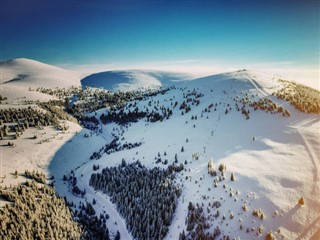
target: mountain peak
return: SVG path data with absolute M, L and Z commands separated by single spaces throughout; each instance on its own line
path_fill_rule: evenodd
M 12 80 L 16 80 L 14 84 L 24 84 L 30 87 L 42 87 L 49 88 L 58 87 L 63 88 L 63 87 L 67 88 L 73 85 L 80 85 L 80 74 L 75 72 L 70 71 L 54 66 L 50 65 L 34 60 L 26 58 L 17 58 L 10 60 L 1 62 L 1 68 L 3 75 L 1 79 L 1 84 L 5 83 L 9 83 L 13 84 Z M 22 79 L 21 76 L 25 76 Z

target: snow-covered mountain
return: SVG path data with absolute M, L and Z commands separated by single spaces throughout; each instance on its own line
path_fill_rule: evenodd
M 81 84 L 85 87 L 87 86 L 91 87 L 102 88 L 112 91 L 130 91 L 134 90 L 152 88 L 172 84 L 177 82 L 190 80 L 192 78 L 186 74 L 168 72 L 152 71 L 130 70 L 124 70 L 122 71 L 111 71 L 96 73 L 88 76 L 81 80 Z
M 280 83 L 270 74 L 251 71 L 238 71 L 210 76 L 176 84 L 176 88 L 143 100 L 130 102 L 123 108 L 124 112 L 142 111 L 163 113 L 163 109 L 172 109 L 172 116 L 153 122 L 143 118 L 126 126 L 116 123 L 100 124 L 101 132 L 87 139 L 83 137 L 91 134 L 89 130 L 84 130 L 61 148 L 53 159 L 49 167 L 50 172 L 60 179 L 72 169 L 77 177 L 80 189 L 86 189 L 86 197 L 89 202 L 98 199 L 99 204 L 95 206 L 96 212 L 110 211 L 112 220 L 117 222 L 122 236 L 126 239 L 132 238 L 126 227 L 126 221 L 116 210 L 109 197 L 89 186 L 89 180 L 93 170 L 93 164 L 101 168 L 116 166 L 124 159 L 128 164 L 138 160 L 148 168 L 165 167 L 176 160 L 184 164 L 185 170 L 178 174 L 177 182 L 182 186 L 183 190 L 166 239 L 177 239 L 183 230 L 187 233 L 185 223 L 188 212 L 188 202 L 203 204 L 205 215 L 209 220 L 210 228 L 205 232 L 212 232 L 217 225 L 224 235 L 244 239 L 264 239 L 268 231 L 272 231 L 277 239 L 307 238 L 320 235 L 317 226 L 320 212 L 318 196 L 320 192 L 319 165 L 319 140 L 317 132 L 320 127 L 320 119 L 318 115 L 301 113 L 285 101 L 278 99 L 271 94 L 281 88 Z M 113 140 L 113 136 L 118 136 L 120 146 L 130 143 L 143 143 L 139 147 L 112 152 L 108 154 L 103 153 L 105 143 Z M 213 177 L 208 174 L 208 162 L 212 158 L 214 168 L 217 172 L 220 164 L 226 164 L 225 180 L 220 181 L 218 177 Z M 57 190 L 75 200 L 68 192 L 68 188 L 58 180 Z M 249 105 L 260 101 L 266 103 L 266 108 L 262 110 Z M 93 161 L 89 160 L 92 153 L 102 151 L 102 156 Z M 103 109 L 94 114 L 98 120 L 102 114 L 107 115 L 109 110 Z M 303 195 L 307 206 L 300 207 L 297 202 Z M 277 109 L 286 109 L 292 116 L 284 115 Z M 221 207 L 216 208 L 211 205 L 218 200 Z M 229 180 L 232 172 L 236 177 L 235 181 Z M 256 208 L 258 217 L 252 215 Z M 111 223 L 108 227 L 113 231 L 114 227 Z M 275 110 L 267 109 L 276 106 Z
M 0 83 L 3 84 L 10 84 L 15 82 L 33 87 L 54 88 L 58 87 L 61 88 L 67 88 L 73 86 L 80 86 L 80 79 L 81 75 L 75 72 L 69 71 L 50 65 L 33 60 L 22 58 L 17 59 L 1 62 L 0 64 L 2 75 Z
M 289 94 L 286 101 L 278 98 L 272 94 L 287 86 L 276 77 L 267 73 L 253 71 L 241 70 L 191 80 L 181 74 L 145 71 L 113 71 L 94 74 L 81 81 L 82 86 L 105 88 L 109 90 L 131 90 L 164 86 L 163 91 L 137 98 L 116 109 L 104 108 L 88 114 L 91 124 L 98 123 L 95 129 L 86 129 L 73 122 L 67 132 L 60 132 L 48 127 L 37 129 L 27 129 L 23 136 L 15 140 L 16 148 L 5 147 L 1 149 L 8 183 L 13 176 L 14 169 L 31 168 L 42 169 L 55 177 L 55 187 L 59 194 L 66 196 L 68 200 L 78 206 L 80 202 L 95 203 L 93 207 L 97 215 L 107 213 L 111 218 L 105 222 L 112 235 L 119 229 L 122 239 L 132 239 L 132 226 L 127 226 L 128 220 L 115 208 L 119 203 L 112 202 L 111 197 L 89 185 L 89 181 L 93 173 L 101 173 L 102 169 L 117 166 L 124 160 L 129 164 L 138 160 L 149 169 L 156 167 L 165 168 L 171 163 L 183 164 L 184 170 L 176 174 L 174 182 L 179 185 L 182 191 L 165 239 L 179 239 L 179 233 L 188 232 L 186 222 L 188 212 L 189 202 L 202 206 L 204 215 L 209 224 L 204 231 L 210 234 L 219 226 L 221 236 L 245 239 L 265 239 L 267 232 L 272 231 L 276 239 L 318 239 L 320 222 L 320 183 L 319 140 L 320 118 L 318 114 L 301 112 L 289 103 L 294 98 Z M 26 91 L 27 87 L 51 87 L 62 86 L 63 79 L 69 79 L 64 87 L 80 84 L 80 77 L 77 74 L 30 60 L 19 59 L 0 64 L 5 77 L 1 79 L 2 95 L 7 98 L 8 90 L 14 96 L 23 88 L 23 94 L 29 93 L 36 100 L 45 95 L 34 91 Z M 87 193 L 84 198 L 73 195 L 70 187 L 64 178 L 77 177 L 76 186 Z M 119 117 L 123 122 L 129 114 L 139 113 L 134 121 L 129 119 L 127 125 L 115 121 L 117 114 L 123 114 Z M 108 152 L 106 145 L 115 139 L 117 146 L 131 146 Z M 209 174 L 208 163 L 210 159 L 217 176 Z M 223 177 L 219 170 L 220 164 L 227 165 Z M 300 197 L 304 197 L 304 206 L 297 204 Z M 84 92 L 78 107 L 86 101 Z M 91 97 L 95 94 L 91 94 L 87 105 L 92 105 Z M 110 118 L 106 124 L 106 118 L 110 113 Z M 33 139 L 33 135 L 38 135 L 38 139 Z M 3 146 L 7 143 L 1 140 Z M 231 181 L 231 175 L 236 177 Z M 107 99 L 102 96 L 99 100 Z
M 1 90 L 1 94 L 6 96 L 9 100 L 11 99 L 24 98 L 28 100 L 48 99 L 48 97 L 38 92 L 30 92 L 29 89 L 35 90 L 40 87 L 48 89 L 61 88 L 69 88 L 72 86 L 80 86 L 81 74 L 71 71 L 66 70 L 30 59 L 21 58 L 13 60 L 0 62 L 1 76 L 0 82 Z
M 151 88 L 168 85 L 181 81 L 186 81 L 192 78 L 190 75 L 178 73 L 155 71 L 128 70 L 118 71 L 111 71 L 96 73 L 90 75 L 83 78 L 83 74 L 76 72 L 67 70 L 30 59 L 22 58 L 0 62 L 1 76 L 0 83 L 2 90 L 2 94 L 7 96 L 10 99 L 24 98 L 28 100 L 49 99 L 51 96 L 45 96 L 38 92 L 29 92 L 30 89 L 34 90 L 41 87 L 47 89 L 64 88 L 68 89 L 72 86 L 78 86 L 102 88 L 113 91 L 128 91 Z

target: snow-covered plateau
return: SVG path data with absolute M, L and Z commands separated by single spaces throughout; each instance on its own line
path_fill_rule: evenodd
M 119 231 L 121 239 L 311 239 L 320 239 L 320 92 L 263 72 L 242 70 L 193 79 L 185 75 L 167 72 L 125 71 L 115 71 L 94 74 L 85 78 L 79 74 L 27 59 L 18 59 L 1 63 L 1 94 L 0 116 L 1 126 L 0 157 L 0 187 L 12 185 L 25 181 L 25 177 L 14 172 L 22 173 L 26 170 L 36 170 L 46 173 L 59 195 L 65 196 L 74 211 L 81 211 L 81 206 L 89 202 L 97 216 L 104 216 L 111 240 L 117 237 Z M 6 203 L 0 199 L 0 208 Z

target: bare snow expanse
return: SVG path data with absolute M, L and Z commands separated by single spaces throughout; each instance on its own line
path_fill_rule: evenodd
M 83 130 L 79 125 L 65 120 L 65 124 L 69 127 L 67 131 L 58 131 L 52 127 L 45 127 L 42 129 L 31 128 L 27 129 L 21 137 L 14 141 L 16 145 L 15 147 L 11 147 L 7 146 L 8 140 L 0 140 L 0 145 L 1 149 L 0 156 L 2 163 L 0 167 L 0 174 L 3 178 L 3 185 L 13 185 L 25 180 L 23 177 L 19 176 L 16 178 L 13 173 L 16 169 L 18 173 L 22 173 L 26 170 L 33 171 L 31 170 L 44 171 L 47 175 L 51 174 L 47 170 L 51 160 L 55 155 L 57 151 L 79 131 Z M 33 139 L 36 134 L 37 139 Z
M 72 86 L 80 86 L 80 82 L 82 74 L 75 72 L 66 70 L 29 59 L 20 58 L 17 59 L 6 61 L 0 63 L 1 73 L 0 86 L 1 94 L 7 97 L 9 102 L 19 99 L 22 100 L 38 100 L 43 101 L 51 99 L 53 97 L 35 91 L 38 87 L 55 89 L 57 88 L 69 88 Z M 28 91 L 29 88 L 34 91 Z
M 170 165 L 175 159 L 175 153 L 181 163 L 187 162 L 185 170 L 177 174 L 176 182 L 181 185 L 183 190 L 166 239 L 179 239 L 179 233 L 186 229 L 185 221 L 189 202 L 204 204 L 204 210 L 212 200 L 221 200 L 220 217 L 210 222 L 213 227 L 219 226 L 224 234 L 243 239 L 263 239 L 269 230 L 273 231 L 277 239 L 320 239 L 320 137 L 320 115 L 301 113 L 286 102 L 277 99 L 270 94 L 280 87 L 276 77 L 263 73 L 246 71 L 228 73 L 201 78 L 186 82 L 176 83 L 176 88 L 136 104 L 140 109 L 151 108 L 159 101 L 160 105 L 170 107 L 170 103 L 176 101 L 180 104 L 173 110 L 173 115 L 170 119 L 160 122 L 151 123 L 143 119 L 126 127 L 113 124 L 101 125 L 102 133 L 93 132 L 70 122 L 68 132 L 62 133 L 47 127 L 42 130 L 29 129 L 16 142 L 17 146 L 13 148 L 6 147 L 6 142 L 1 141 L 1 159 L 3 163 L 1 171 L 6 177 L 1 185 L 15 184 L 22 179 L 15 179 L 12 173 L 17 169 L 19 173 L 27 169 L 41 169 L 55 177 L 55 185 L 58 193 L 67 197 L 68 201 L 79 202 L 98 200 L 94 207 L 97 214 L 104 211 L 110 215 L 107 225 L 111 233 L 120 231 L 122 239 L 133 239 L 126 228 L 125 221 L 117 212 L 115 206 L 106 195 L 93 190 L 89 185 L 89 180 L 93 170 L 93 164 L 100 166 L 99 172 L 105 167 L 119 165 L 124 158 L 128 163 L 138 160 L 147 167 L 166 166 L 161 164 L 156 164 L 155 158 L 160 152 L 162 160 L 167 159 Z M 292 117 L 284 117 L 280 114 L 272 114 L 250 108 L 250 119 L 246 120 L 242 114 L 235 109 L 233 97 L 238 96 L 245 96 L 246 93 L 255 97 L 268 97 L 290 111 Z M 113 140 L 112 133 L 118 135 L 122 132 L 120 143 L 143 142 L 140 147 L 104 155 L 98 160 L 90 160 L 91 154 Z M 182 116 L 178 106 L 184 101 L 183 94 L 188 91 L 195 90 L 203 95 L 198 106 L 191 106 L 191 111 Z M 207 163 L 212 158 L 216 170 L 221 162 L 227 165 L 226 179 L 214 188 L 214 178 L 208 174 Z M 11 94 L 13 105 L 0 107 L 14 106 L 17 101 L 14 88 L 20 89 L 20 81 L 9 81 L 11 72 L 7 71 L 5 80 L 1 79 L 1 95 Z M 62 179 L 64 175 L 68 175 L 72 170 L 75 174 L 80 189 L 87 189 L 84 199 L 73 195 L 68 186 Z M 45 73 L 35 68 L 35 72 L 23 80 L 21 94 L 25 94 L 30 78 L 35 81 L 33 86 L 42 85 Z M 78 78 L 65 75 L 70 81 L 59 87 L 66 87 L 81 82 Z M 264 220 L 252 216 L 252 210 L 261 208 L 265 215 Z M 35 132 L 44 139 L 50 139 L 40 145 L 37 140 L 31 139 Z M 216 111 L 202 112 L 212 103 L 217 103 Z M 37 92 L 29 92 L 31 98 L 44 100 Z M 261 223 L 265 229 L 259 237 L 256 232 Z M 302 195 L 306 201 L 304 206 L 296 205 Z M 230 181 L 231 171 L 235 174 L 236 181 Z M 194 153 L 200 155 L 198 160 L 191 159 Z M 242 206 L 246 202 L 248 206 L 248 211 L 243 211 Z M 107 110 L 103 109 L 96 112 L 98 117 Z M 232 110 L 225 114 L 225 109 L 230 106 Z M 45 87 L 55 87 L 56 83 L 51 83 Z M 246 228 L 256 229 L 247 233 Z M 195 114 L 198 120 L 190 120 Z M 222 214 L 226 214 L 226 219 L 222 220 Z M 235 217 L 229 218 L 231 211 Z M 147 106 L 151 99 L 152 107 Z M 242 223 L 244 230 L 239 230 Z M 84 138 L 85 133 L 90 137 Z
M 87 76 L 81 80 L 82 87 L 87 87 L 103 88 L 114 92 L 119 91 L 123 91 L 123 92 L 154 88 L 179 82 L 189 80 L 192 78 L 191 75 L 184 74 L 171 72 L 157 71 L 126 70 L 121 71 L 110 71 L 97 73 Z

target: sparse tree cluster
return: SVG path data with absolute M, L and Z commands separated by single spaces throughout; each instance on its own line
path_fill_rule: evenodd
M 109 108 L 113 110 L 117 109 L 118 110 L 122 109 L 127 103 L 134 101 L 138 101 L 145 100 L 149 97 L 153 97 L 159 94 L 164 94 L 168 91 L 175 87 L 169 88 L 161 88 L 156 90 L 134 91 L 123 92 L 119 91 L 114 93 L 103 89 L 92 88 L 86 87 L 88 88 L 82 90 L 78 92 L 76 96 L 77 100 L 72 106 L 69 110 L 74 116 L 78 118 L 78 117 L 86 114 L 87 113 L 93 112 L 99 109 L 105 108 Z
M 94 116 L 79 116 L 78 119 L 79 121 L 84 127 L 93 131 L 98 129 L 99 122 L 97 118 Z
M 30 127 L 36 127 L 53 125 L 57 125 L 58 123 L 57 119 L 52 117 L 49 113 L 38 110 L 37 110 L 30 107 L 26 108 L 18 108 L 0 109 L 0 140 L 9 139 L 15 139 L 22 135 L 24 131 Z
M 101 173 L 92 173 L 90 180 L 90 184 L 95 190 L 99 190 L 109 195 L 114 203 L 115 203 L 120 214 L 126 219 L 127 227 L 132 234 L 137 239 L 161 239 L 165 237 L 171 222 L 173 214 L 176 208 L 177 200 L 181 193 L 181 189 L 174 184 L 175 172 L 182 169 L 178 166 L 177 167 L 172 166 L 165 170 L 160 168 L 149 169 L 145 167 L 138 161 L 129 165 L 123 160 L 120 166 L 103 169 Z
M 53 96 L 55 96 L 59 98 L 60 99 L 64 99 L 72 96 L 78 94 L 81 90 L 81 88 L 76 86 L 73 86 L 69 89 L 62 88 L 58 88 L 58 87 L 53 89 L 49 88 L 45 88 L 41 87 L 37 88 L 36 91 L 39 92 Z M 30 87 L 29 87 L 29 91 L 35 91 Z
M 274 103 L 272 99 L 268 98 L 261 98 L 257 101 L 252 101 L 254 102 L 249 105 L 254 108 L 255 112 L 258 109 L 260 109 L 267 112 L 276 113 L 282 113 L 284 117 L 285 116 L 290 117 L 290 112 L 286 109 L 285 109 L 281 106 L 279 106 L 275 103 Z
M 193 107 L 193 105 L 198 106 L 200 103 L 200 98 L 204 96 L 203 94 L 196 91 L 196 89 L 191 90 L 193 91 L 189 90 L 188 89 L 187 93 L 183 93 L 183 98 L 185 99 L 180 105 L 179 110 L 182 110 L 181 114 L 183 115 L 188 112 L 192 110 L 191 109 L 190 103 Z M 191 120 L 196 120 L 193 116 L 193 119 Z
M 213 160 L 211 158 L 208 162 L 208 173 L 212 176 L 216 176 L 217 174 L 214 168 Z
M 0 95 L 0 103 L 1 105 L 2 101 L 7 100 L 7 97 L 2 97 L 4 96 Z
M 60 130 L 66 130 L 66 127 L 60 124 L 60 120 L 69 120 L 76 121 L 73 117 L 66 113 L 61 106 L 53 105 L 57 102 L 53 102 L 46 103 L 40 103 L 41 107 L 45 107 L 46 111 L 29 107 L 27 108 L 16 108 L 0 109 L 0 140 L 9 139 L 16 139 L 23 134 L 24 131 L 30 127 L 34 127 L 53 126 Z
M 25 173 L 24 173 L 26 177 L 34 180 L 39 183 L 45 184 L 46 182 L 46 177 L 44 173 L 38 172 L 34 170 L 32 171 L 25 170 Z
M 202 206 L 198 204 L 198 203 L 194 205 L 192 202 L 189 202 L 188 209 L 188 214 L 186 218 L 186 220 L 187 230 L 186 228 L 187 234 L 183 231 L 179 236 L 179 240 L 194 240 L 192 239 L 201 240 L 213 240 L 220 236 L 221 235 L 221 231 L 218 226 L 211 232 L 207 230 L 210 228 L 210 223 L 206 217 L 205 216 L 204 211 Z M 212 207 L 216 207 L 215 203 Z M 218 207 L 220 206 L 219 204 Z
M 237 94 L 236 96 L 232 98 L 235 103 L 235 107 L 237 111 L 242 113 L 248 121 L 249 118 L 250 120 L 250 111 L 249 107 L 253 108 L 254 110 L 255 111 L 259 109 L 266 112 L 270 112 L 272 114 L 282 113 L 283 116 L 290 117 L 290 112 L 286 109 L 276 103 L 270 98 L 267 97 L 261 98 L 256 99 L 257 95 L 250 95 L 249 93 L 245 93 L 241 99 Z M 231 108 L 228 103 L 227 108 L 225 113 L 227 114 L 231 109 Z
M 179 109 L 180 110 L 184 110 L 185 112 L 182 111 L 182 115 L 184 113 L 188 113 L 191 109 L 190 105 L 187 104 L 186 101 L 183 101 L 180 106 Z
M 118 141 L 119 140 L 116 136 L 116 138 L 112 140 L 112 141 L 101 148 L 98 152 L 94 152 L 90 157 L 91 160 L 97 160 L 101 158 L 104 153 L 105 153 L 108 155 L 115 152 L 121 151 L 127 149 L 132 149 L 138 147 L 142 145 L 142 142 L 130 143 L 125 143 L 121 145 Z
M 252 215 L 257 217 L 261 219 L 262 221 L 265 217 L 265 215 L 263 211 L 261 210 L 263 209 L 258 208 L 260 209 L 254 209 L 252 213 Z

